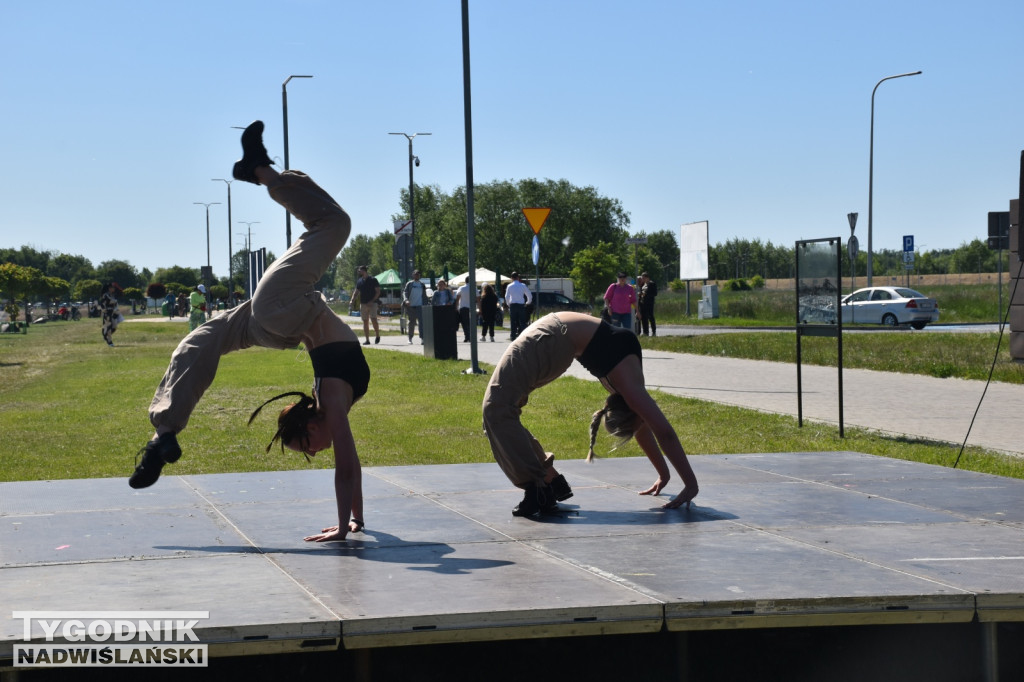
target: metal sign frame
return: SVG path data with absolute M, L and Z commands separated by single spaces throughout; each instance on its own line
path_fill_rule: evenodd
M 832 336 L 837 338 L 838 378 L 839 436 L 844 438 L 843 399 L 843 373 L 841 290 L 841 238 L 835 237 L 812 240 L 797 241 L 795 251 L 796 317 L 796 346 L 798 421 L 799 428 L 803 426 L 802 394 L 802 336 Z

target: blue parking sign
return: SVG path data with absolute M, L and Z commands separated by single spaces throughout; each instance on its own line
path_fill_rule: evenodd
M 913 235 L 905 235 L 903 238 L 903 252 L 914 252 L 914 239 Z

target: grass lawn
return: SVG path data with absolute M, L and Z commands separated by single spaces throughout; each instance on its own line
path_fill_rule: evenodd
M 135 455 L 152 434 L 146 411 L 173 349 L 188 329 L 184 322 L 127 322 L 113 336 L 117 347 L 109 348 L 101 340 L 98 320 L 52 322 L 32 327 L 28 334 L 0 334 L 0 437 L 3 441 L 0 481 L 129 476 L 134 466 Z M 351 421 L 363 466 L 493 462 L 482 428 L 480 406 L 488 375 L 463 375 L 464 363 L 429 360 L 420 356 L 369 347 L 366 354 L 373 374 L 369 392 L 352 410 Z M 266 411 L 251 428 L 245 425 L 251 411 L 269 397 L 288 390 L 309 390 L 313 379 L 308 357 L 302 350 L 279 351 L 254 348 L 222 357 L 219 374 L 179 438 L 185 456 L 167 471 L 176 475 L 331 467 L 334 460 L 324 452 L 311 463 L 293 452 L 263 451 L 274 431 L 275 410 Z M 662 394 L 655 394 L 691 457 L 706 454 L 851 450 L 950 467 L 958 452 L 957 446 L 885 436 L 847 428 L 845 440 L 839 438 L 836 426 L 808 424 L 798 429 L 795 419 Z M 599 384 L 565 377 L 534 393 L 524 413 L 524 424 L 560 459 L 583 459 L 587 453 L 589 416 L 601 405 L 606 394 Z M 967 448 L 959 468 L 1024 478 L 1024 460 Z M 633 441 L 610 453 L 614 441 L 606 434 L 599 440 L 598 453 L 603 456 L 643 456 Z

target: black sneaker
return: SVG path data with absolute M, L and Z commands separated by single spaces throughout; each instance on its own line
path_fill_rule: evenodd
M 534 515 L 538 513 L 554 513 L 559 511 L 553 492 L 548 485 L 538 486 L 529 483 L 524 490 L 524 498 L 512 511 L 513 516 L 525 517 Z
M 241 137 L 241 142 L 243 150 L 243 158 L 234 164 L 233 175 L 234 179 L 243 180 L 255 184 L 260 184 L 255 175 L 255 169 L 260 166 L 269 166 L 274 164 L 269 157 L 262 141 L 262 135 L 264 128 L 264 122 L 257 120 L 250 124 L 244 131 Z
M 563 474 L 559 474 L 550 482 L 549 486 L 554 496 L 557 501 L 564 501 L 572 497 L 573 493 Z
M 137 464 L 134 472 L 129 479 L 129 486 L 136 489 L 148 487 L 154 484 L 158 479 L 164 464 L 176 462 L 181 457 L 181 450 L 176 440 L 175 434 L 171 432 L 149 441 L 139 453 L 143 455 L 141 463 Z M 138 453 L 135 458 L 138 462 Z

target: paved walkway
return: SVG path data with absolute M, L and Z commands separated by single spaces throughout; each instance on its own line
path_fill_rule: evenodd
M 1024 456 L 1024 429 L 1017 420 L 1024 412 L 1024 386 L 993 382 L 985 393 L 985 382 L 853 369 L 844 369 L 843 426 L 862 427 L 892 434 L 948 442 L 959 447 L 967 437 L 967 444 Z M 677 395 L 780 414 L 798 416 L 797 365 L 792 364 L 652 351 L 644 353 L 645 374 L 649 387 Z M 835 367 L 802 366 L 802 399 L 804 419 L 839 424 L 838 372 Z M 495 365 L 508 343 L 506 331 L 497 342 L 477 343 L 478 364 Z M 424 352 L 418 341 L 409 346 L 405 336 L 383 336 L 379 348 L 420 353 Z M 459 362 L 470 368 L 470 344 L 458 343 Z M 594 378 L 576 362 L 567 374 L 584 379 Z M 972 428 L 970 423 L 981 400 L 981 406 Z

